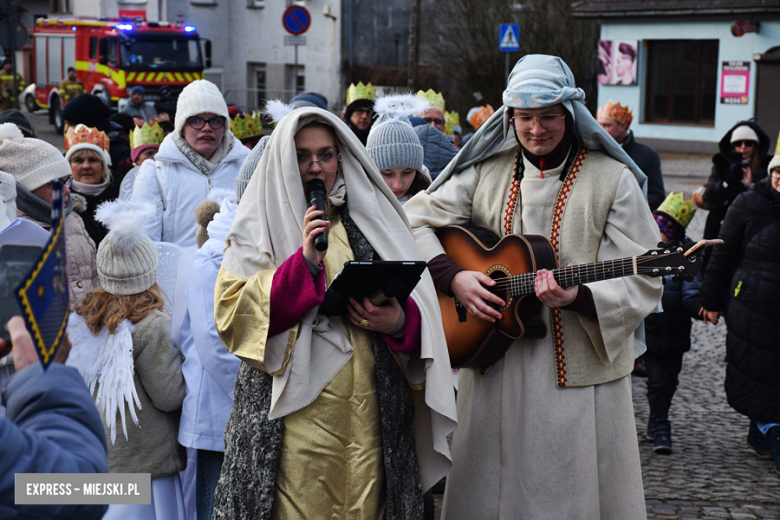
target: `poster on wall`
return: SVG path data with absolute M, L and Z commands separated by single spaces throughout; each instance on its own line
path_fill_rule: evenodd
M 750 72 L 750 61 L 723 61 L 722 66 L 721 93 L 720 100 L 721 104 L 737 104 L 744 105 L 748 103 L 749 84 Z
M 598 83 L 604 85 L 624 85 L 628 86 L 637 84 L 638 40 L 600 40 L 598 47 Z

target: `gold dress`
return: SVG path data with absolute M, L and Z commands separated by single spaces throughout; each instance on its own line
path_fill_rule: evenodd
M 386 499 L 381 422 L 374 357 L 370 332 L 353 326 L 346 318 L 330 318 L 343 330 L 354 350 L 353 356 L 324 389 L 313 403 L 284 417 L 285 428 L 281 442 L 271 517 L 277 519 L 346 519 L 350 520 L 381 519 L 385 517 Z M 331 224 L 328 253 L 324 261 L 327 284 L 341 271 L 344 263 L 354 259 L 340 213 L 330 215 Z M 269 302 L 273 271 L 259 274 L 257 283 L 247 283 L 222 269 L 218 286 L 241 286 L 241 301 Z M 248 340 L 250 320 L 258 319 L 240 310 L 241 304 L 234 304 L 232 308 L 216 305 L 217 321 L 231 321 L 235 329 L 246 331 L 235 334 Z M 261 302 L 258 309 L 261 321 L 270 306 Z M 263 360 L 256 357 L 255 366 L 264 369 Z M 291 335 L 296 334 L 297 326 L 291 330 Z M 259 330 L 255 321 L 254 333 Z M 259 329 L 267 331 L 267 326 Z
M 285 430 L 282 438 L 272 511 L 273 519 L 379 519 L 385 517 L 385 483 L 380 412 L 378 399 L 374 356 L 369 332 L 353 326 L 349 320 L 342 318 L 332 318 L 347 336 L 354 349 L 352 358 L 326 387 L 312 404 L 285 417 Z M 329 246 L 325 261 L 326 280 L 328 284 L 342 269 L 344 262 L 354 260 L 345 229 L 339 215 L 332 215 Z

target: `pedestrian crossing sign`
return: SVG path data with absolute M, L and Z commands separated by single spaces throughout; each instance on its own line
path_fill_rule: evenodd
M 515 52 L 519 51 L 519 24 L 501 24 L 499 34 L 499 52 Z

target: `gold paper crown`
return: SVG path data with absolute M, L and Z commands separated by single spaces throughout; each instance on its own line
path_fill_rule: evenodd
M 444 112 L 445 126 L 444 136 L 450 136 L 454 135 L 453 129 L 453 125 L 452 116 L 450 112 Z
M 150 126 L 146 123 L 142 126 L 130 131 L 129 138 L 131 149 L 135 149 L 142 146 L 153 145 L 159 146 L 162 142 L 164 138 L 164 133 L 160 125 L 156 122 Z
M 258 112 L 254 112 L 243 116 L 237 116 L 230 120 L 230 125 L 231 131 L 235 137 L 240 140 L 259 136 L 263 136 L 262 114 Z
M 65 134 L 65 139 L 66 151 L 76 144 L 91 144 L 100 148 L 104 151 L 109 151 L 109 140 L 105 132 L 80 124 L 75 127 L 68 127 Z
M 693 205 L 693 201 L 684 201 L 682 192 L 677 193 L 671 192 L 663 202 L 656 210 L 665 214 L 672 218 L 684 228 L 688 226 L 696 212 L 696 209 Z
M 454 135 L 454 126 L 460 126 L 460 122 L 459 115 L 455 110 L 450 112 L 445 112 L 445 135 L 449 136 Z
M 348 106 L 356 100 L 364 99 L 374 101 L 376 97 L 376 91 L 374 86 L 369 82 L 364 85 L 361 81 L 357 85 L 351 84 L 350 85 L 347 91 L 346 105 Z
M 443 96 L 439 93 L 434 92 L 431 88 L 428 91 L 424 92 L 421 90 L 416 93 L 417 97 L 419 97 L 428 101 L 430 105 L 430 108 L 437 108 L 444 112 L 445 108 L 445 102 Z
M 479 128 L 489 117 L 493 115 L 495 111 L 491 105 L 487 104 L 486 106 L 482 106 L 477 110 L 471 114 L 469 118 L 469 122 L 475 130 Z
M 606 117 L 612 118 L 622 124 L 630 125 L 633 118 L 633 111 L 629 110 L 628 106 L 624 106 L 619 103 L 613 104 L 611 99 L 601 108 L 597 109 L 597 118 Z

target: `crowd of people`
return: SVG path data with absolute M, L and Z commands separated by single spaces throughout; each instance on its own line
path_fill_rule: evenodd
M 730 405 L 750 419 L 748 443 L 780 471 L 780 329 L 771 304 L 780 287 L 780 156 L 768 157 L 769 138 L 755 122 L 739 122 L 721 141 L 709 182 L 693 201 L 665 190 L 658 153 L 635 141 L 630 108 L 609 101 L 592 116 L 566 62 L 554 56 L 528 55 L 510 73 L 501 108 L 474 107 L 466 118 L 474 131 L 464 136 L 459 118 L 435 91 L 377 96 L 372 84 L 350 85 L 342 116 L 329 112 L 327 98 L 313 91 L 267 106 L 271 135 L 259 115 L 226 103 L 218 87 L 206 80 L 193 81 L 179 95 L 175 114 L 158 113 L 136 86 L 125 109 L 113 115 L 100 99 L 81 91 L 75 74 L 63 81 L 66 156 L 39 138 L 19 111 L 0 113 L 0 169 L 6 213 L 49 229 L 54 180 L 64 180 L 67 261 L 71 314 L 57 367 L 42 374 L 20 319 L 9 323 L 14 349 L 0 365 L 0 386 L 7 412 L 0 425 L 0 512 L 13 509 L 13 472 L 100 472 L 152 474 L 152 504 L 28 509 L 40 517 L 133 519 L 342 518 L 430 519 L 434 511 L 432 488 L 446 477 L 443 518 L 509 518 L 646 518 L 630 378 L 642 353 L 650 408 L 647 435 L 659 455 L 672 453 L 671 407 L 695 318 L 716 324 L 722 315 L 728 323 L 726 390 Z M 512 338 L 505 355 L 491 365 L 452 371 L 437 296 L 455 298 L 465 323 L 502 324 L 511 297 L 494 278 L 455 263 L 437 233 L 447 226 L 482 228 L 494 236 L 537 235 L 548 238 L 553 265 L 587 264 L 639 255 L 659 244 L 683 243 L 697 206 L 710 211 L 704 238 L 722 238 L 709 256 L 705 273 L 689 278 L 628 276 L 589 283 L 563 283 L 550 266 L 531 275 L 529 302 L 538 302 L 549 333 Z M 320 314 L 328 286 L 349 261 L 422 260 L 429 266 L 410 295 L 380 303 L 350 298 L 341 317 Z M 316 181 L 325 185 L 324 207 L 309 203 L 306 192 Z M 48 438 L 51 427 L 62 428 L 79 441 Z

